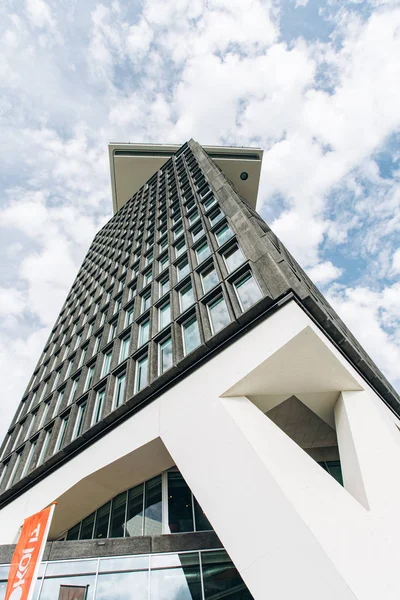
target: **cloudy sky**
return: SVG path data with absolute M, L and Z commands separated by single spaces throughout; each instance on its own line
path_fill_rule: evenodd
M 0 348 L 0 374 L 2 385 L 0 412 L 0 439 L 4 433 L 95 231 L 112 216 L 107 142 L 183 142 L 192 137 L 204 144 L 256 145 L 265 149 L 258 210 L 325 294 L 391 382 L 400 388 L 400 1 L 274 0 L 126 0 L 100 3 L 95 0 L 2 0 L 0 11 L 0 121 L 1 125 L 0 214 L 1 259 Z

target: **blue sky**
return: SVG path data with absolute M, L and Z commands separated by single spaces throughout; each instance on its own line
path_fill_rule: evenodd
M 306 0 L 202 0 L 155 0 L 106 2 L 66 0 L 3 0 L 0 9 L 0 119 L 1 123 L 0 228 L 3 258 L 0 268 L 0 366 L 4 397 L 0 406 L 0 438 L 13 413 L 93 235 L 112 215 L 107 142 L 183 142 L 192 137 L 204 144 L 259 145 L 265 149 L 258 210 L 307 271 L 392 383 L 400 390 L 400 110 L 400 2 L 378 0 L 350 2 Z

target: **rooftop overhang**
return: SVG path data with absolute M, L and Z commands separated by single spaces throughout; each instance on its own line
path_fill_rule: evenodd
M 109 152 L 113 204 L 114 214 L 159 170 L 178 150 L 182 145 L 166 144 L 109 143 Z M 202 146 L 207 153 L 221 169 L 237 190 L 254 209 L 257 199 L 263 152 L 260 148 L 253 148 L 221 146 Z

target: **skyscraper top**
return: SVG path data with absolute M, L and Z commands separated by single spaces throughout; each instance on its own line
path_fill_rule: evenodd
M 114 214 L 118 211 L 127 201 L 134 194 L 178 151 L 181 145 L 170 144 L 109 143 L 109 153 Z M 256 206 L 263 152 L 260 148 L 221 146 L 203 146 L 204 151 L 210 156 L 252 208 Z

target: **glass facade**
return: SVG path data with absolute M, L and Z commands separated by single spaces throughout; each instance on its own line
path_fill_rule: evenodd
M 91 559 L 45 562 L 41 564 L 38 578 L 32 600 L 55 600 L 74 596 L 61 596 L 60 591 L 73 591 L 71 587 L 86 588 L 85 600 L 223 600 L 251 600 L 252 596 L 225 550 L 201 550 L 203 551 L 128 556 L 108 557 Z M 0 600 L 4 600 L 9 565 L 0 566 Z
M 181 474 L 174 468 L 119 494 L 67 531 L 65 539 L 70 540 L 86 539 L 106 537 L 110 538 L 127 537 L 146 535 L 156 535 L 164 533 L 178 533 L 200 531 L 209 531 L 213 529 L 211 525 Z

